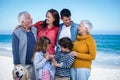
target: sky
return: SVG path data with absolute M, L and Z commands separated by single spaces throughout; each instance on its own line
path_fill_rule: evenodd
M 16 25 L 19 25 L 17 18 L 18 14 L 23 11 L 26 11 L 30 13 L 32 18 L 33 18 L 33 24 L 38 21 L 43 20 L 45 20 L 46 17 L 45 17 L 47 10 L 51 9 L 55 9 L 59 12 L 64 8 L 66 8 L 70 10 L 72 15 L 71 17 L 74 22 L 79 24 L 81 20 L 89 20 L 93 25 L 92 35 L 93 34 L 120 34 L 120 0 L 0 0 L 0 34 L 11 34 L 13 31 Z M 62 23 L 62 21 L 59 22 Z

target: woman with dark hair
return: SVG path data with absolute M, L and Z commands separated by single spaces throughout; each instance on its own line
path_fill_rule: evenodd
M 33 25 L 37 28 L 37 38 L 40 38 L 41 36 L 45 36 L 50 39 L 51 43 L 49 49 L 48 47 L 48 52 L 51 56 L 52 55 L 55 53 L 55 48 L 54 50 L 55 47 L 57 36 L 59 29 L 59 20 L 60 20 L 58 11 L 54 9 L 49 9 L 51 10 L 48 10 L 46 14 L 46 18 L 45 21 L 39 21 Z

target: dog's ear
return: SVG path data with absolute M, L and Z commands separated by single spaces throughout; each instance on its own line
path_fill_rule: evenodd
M 15 80 L 14 70 L 12 70 L 12 72 L 13 80 Z

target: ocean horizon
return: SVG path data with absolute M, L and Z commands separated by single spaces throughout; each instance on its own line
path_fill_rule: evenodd
M 97 54 L 96 58 L 94 62 L 94 64 L 100 64 L 109 65 L 120 66 L 120 37 L 119 33 L 118 35 L 108 35 L 104 34 L 106 35 L 100 34 L 102 35 L 98 34 L 97 35 L 93 35 L 94 38 L 96 42 L 97 48 Z M 11 35 L 1 34 L 0 35 L 0 54 L 5 55 L 12 55 L 12 37 Z

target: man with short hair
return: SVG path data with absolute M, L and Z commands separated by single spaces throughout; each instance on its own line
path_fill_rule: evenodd
M 36 28 L 32 26 L 32 19 L 29 13 L 25 11 L 23 12 L 21 12 L 18 16 L 18 20 L 20 24 L 20 27 L 13 32 L 12 37 L 12 45 L 13 61 L 15 66 L 17 65 L 21 65 L 26 67 L 29 73 L 29 76 L 31 80 L 35 80 L 33 67 L 32 62 L 31 60 L 34 52 L 34 49 L 36 41 Z
M 56 47 L 56 55 L 60 49 L 58 44 L 58 40 L 64 37 L 69 37 L 73 42 L 75 40 L 78 32 L 78 24 L 74 23 L 71 19 L 71 13 L 69 9 L 64 9 L 60 12 L 61 18 L 61 19 L 63 22 L 64 23 L 60 24 L 60 28 L 58 34 L 57 42 Z

